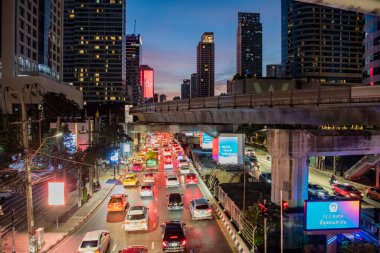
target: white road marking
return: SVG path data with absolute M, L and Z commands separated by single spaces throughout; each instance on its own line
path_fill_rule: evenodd
M 152 246 L 151 248 L 153 251 L 154 247 L 154 242 L 152 242 Z
M 115 244 L 112 249 L 112 251 L 115 251 L 116 250 L 117 244 Z

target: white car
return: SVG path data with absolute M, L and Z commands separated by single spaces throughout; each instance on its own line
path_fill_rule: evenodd
M 190 173 L 190 169 L 189 166 L 185 165 L 182 165 L 182 167 L 181 165 L 179 169 L 181 176 L 182 174 L 186 174 Z
M 198 198 L 190 201 L 189 208 L 191 215 L 192 219 L 194 220 L 207 219 L 211 219 L 213 218 L 212 211 L 207 199 L 203 198 Z
M 168 147 L 166 148 L 164 148 L 163 151 L 163 155 L 166 156 L 171 156 L 172 154 L 172 152 L 170 148 Z
M 153 172 L 145 172 L 143 175 L 143 183 L 154 183 L 155 179 L 154 174 Z
M 149 215 L 148 208 L 144 206 L 131 206 L 129 209 L 127 214 L 125 218 L 124 227 L 125 231 L 133 231 L 144 230 L 148 230 L 149 219 Z
M 165 161 L 164 164 L 164 169 L 173 169 L 173 165 L 171 161 Z
M 77 252 L 95 253 L 102 253 L 109 252 L 110 248 L 110 234 L 108 230 L 97 230 L 95 231 L 87 232 L 82 240 L 81 244 L 78 249 Z
M 178 165 L 179 167 L 184 166 L 189 166 L 189 161 L 186 159 L 181 159 L 178 161 Z
M 142 184 L 140 187 L 139 194 L 140 192 L 140 197 L 153 197 L 154 195 L 153 190 L 153 186 L 150 184 Z
M 166 176 L 166 188 L 171 187 L 178 187 L 179 189 L 179 179 L 177 175 L 175 174 L 169 174 L 167 175 Z

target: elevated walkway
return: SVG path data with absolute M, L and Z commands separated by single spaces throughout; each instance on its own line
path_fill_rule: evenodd
M 380 154 L 376 154 L 372 155 L 366 155 L 353 166 L 348 170 L 346 171 L 344 175 L 346 179 L 351 180 L 357 179 L 363 175 L 367 172 L 379 162 L 380 162 Z

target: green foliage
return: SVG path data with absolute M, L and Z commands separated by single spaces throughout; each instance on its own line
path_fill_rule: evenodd
M 325 251 L 325 249 L 324 248 L 320 246 L 316 246 L 312 244 L 307 244 L 309 245 L 305 245 L 304 249 L 304 253 L 324 253 Z
M 374 253 L 375 251 L 375 247 L 373 244 L 360 242 L 352 242 L 350 241 L 349 243 L 344 245 L 341 252 L 350 253 Z
M 66 95 L 62 93 L 46 92 L 43 96 L 42 105 L 45 119 L 49 122 L 54 121 L 59 116 L 71 117 L 78 116 L 80 115 L 79 106 L 72 100 L 66 98 Z
M 11 156 L 22 152 L 23 150 L 20 131 L 21 131 L 21 125 L 18 124 L 14 125 L 8 123 L 17 121 L 16 117 L 7 115 L 0 115 L 0 167 L 7 167 Z
M 263 217 L 261 216 L 258 204 L 260 202 L 262 202 L 262 197 L 260 196 L 258 203 L 254 204 L 243 211 L 244 216 L 250 224 L 257 228 L 255 232 L 255 244 L 258 248 L 259 247 L 263 245 L 264 239 Z M 252 240 L 252 230 L 245 227 L 246 228 L 243 228 L 241 232 L 243 237 L 247 240 L 251 242 Z

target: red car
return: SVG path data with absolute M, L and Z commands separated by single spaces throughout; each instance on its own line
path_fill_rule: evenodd
M 119 253 L 148 253 L 148 249 L 144 246 L 143 246 L 137 245 L 139 246 L 130 246 L 125 248 L 121 250 L 119 250 Z
M 191 184 L 197 184 L 198 182 L 198 180 L 195 174 L 193 173 L 188 173 L 190 174 L 186 174 L 185 177 L 185 183 L 186 185 Z
M 137 172 L 141 172 L 142 170 L 142 164 L 138 163 L 136 163 L 132 165 L 132 171 Z
M 361 199 L 363 198 L 363 194 L 358 190 L 354 187 L 348 184 L 333 184 L 332 186 L 332 190 L 334 194 L 336 194 L 349 198 Z

